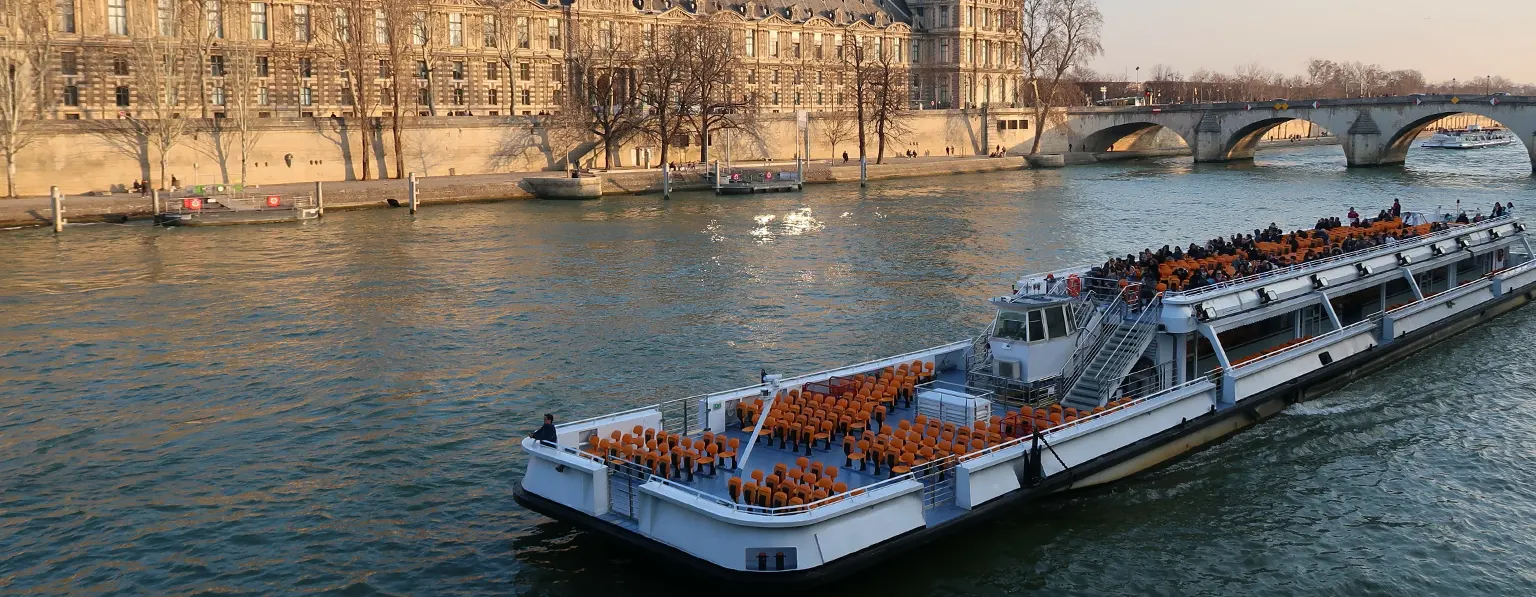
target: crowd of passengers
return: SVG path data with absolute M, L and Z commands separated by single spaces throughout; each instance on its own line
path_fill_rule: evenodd
M 1113 293 L 1132 285 L 1140 285 L 1132 289 L 1145 305 L 1159 292 L 1167 290 L 1191 290 L 1222 283 L 1235 279 L 1393 243 L 1406 239 L 1447 229 L 1452 224 L 1437 222 L 1416 226 L 1403 226 L 1401 204 L 1395 200 L 1390 208 L 1381 210 L 1375 218 L 1362 218 L 1352 206 L 1346 220 L 1336 217 L 1320 218 L 1311 230 L 1284 231 L 1272 222 L 1267 229 L 1213 239 L 1203 244 L 1192 243 L 1187 247 L 1165 245 L 1158 250 L 1146 249 L 1139 254 L 1110 259 L 1087 273 L 1087 289 L 1102 293 Z M 1506 205 L 1495 203 L 1492 218 L 1507 215 L 1513 208 L 1512 202 Z M 1476 222 L 1487 218 L 1480 214 L 1471 218 L 1464 211 L 1454 221 L 1459 224 Z M 1056 281 L 1048 275 L 1047 284 Z

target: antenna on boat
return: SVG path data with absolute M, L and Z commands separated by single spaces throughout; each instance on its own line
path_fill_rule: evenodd
M 782 375 L 778 374 L 769 375 L 764 368 L 762 374 L 762 380 L 765 386 L 760 392 L 765 403 L 758 413 L 758 419 L 751 433 L 748 437 L 746 447 L 737 463 L 736 470 L 744 470 L 747 462 L 757 442 L 762 429 L 768 418 L 767 413 L 771 412 L 772 407 L 779 390 L 779 385 Z

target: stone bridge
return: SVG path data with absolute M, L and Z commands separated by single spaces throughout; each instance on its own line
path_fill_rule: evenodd
M 1173 105 L 1111 108 L 1069 108 L 1066 134 L 1072 151 L 1105 152 L 1165 127 L 1183 138 L 1198 163 L 1251 159 L 1265 132 L 1290 120 L 1308 120 L 1339 138 L 1350 168 L 1402 164 L 1417 136 L 1434 122 L 1455 114 L 1477 114 L 1501 123 L 1518 137 L 1531 157 L 1536 172 L 1536 97 L 1485 95 L 1420 95 L 1395 97 Z

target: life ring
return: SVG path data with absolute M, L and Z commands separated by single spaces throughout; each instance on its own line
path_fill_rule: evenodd
M 270 208 L 275 208 L 280 206 L 281 197 L 277 195 L 271 195 L 265 197 L 266 206 Z
M 1076 274 L 1072 274 L 1068 276 L 1066 283 L 1068 294 L 1073 297 L 1078 297 L 1082 290 L 1082 282 L 1080 277 Z

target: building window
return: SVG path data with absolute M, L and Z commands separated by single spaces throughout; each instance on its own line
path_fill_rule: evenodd
M 755 50 L 756 30 L 746 30 L 744 50 L 746 57 L 755 57 Z
M 770 82 L 773 84 L 778 84 L 780 81 L 779 74 L 779 70 L 772 70 L 770 73 Z
M 176 20 L 176 0 L 156 0 L 158 29 L 160 35 L 167 37 L 175 36 L 177 31 Z
M 389 60 L 378 60 L 378 70 L 377 79 L 386 79 L 391 78 L 392 74 L 391 66 Z
M 78 57 L 76 52 L 70 51 L 66 52 L 61 52 L 61 74 L 68 76 L 73 76 L 78 74 Z
M 418 89 L 418 105 L 427 105 L 431 104 L 431 98 L 430 91 L 425 87 Z
M 499 65 L 495 62 L 486 62 L 486 78 L 493 81 L 499 79 Z
M 113 70 L 113 74 L 117 76 L 125 76 L 129 75 L 129 67 L 127 59 L 123 56 L 114 56 L 112 64 Z
M 450 13 L 448 17 L 449 41 L 449 45 L 455 47 L 459 47 L 463 46 L 463 13 Z
M 338 7 L 334 11 L 332 33 L 333 40 L 344 44 L 350 42 L 350 16 L 346 8 Z
M 429 72 L 427 67 L 427 63 L 423 60 L 416 60 L 416 79 L 424 80 L 427 79 Z
M 109 33 L 115 35 L 128 35 L 128 20 L 126 0 L 107 0 L 107 6 L 108 28 Z M 123 101 L 126 101 L 126 95 L 123 95 Z M 126 102 L 118 105 L 127 106 Z
M 746 82 L 749 84 L 756 84 L 756 73 L 755 69 L 748 69 L 747 73 Z
M 220 39 L 224 38 L 224 33 L 222 15 L 222 0 L 205 0 L 204 6 L 206 21 L 206 30 L 209 35 L 215 38 Z
M 257 93 L 258 105 L 264 106 L 269 105 L 270 101 L 269 88 L 265 86 L 259 86 L 257 89 Z
M 301 106 L 309 106 L 313 104 L 312 88 L 306 86 L 300 88 L 299 97 Z
M 301 4 L 297 4 L 293 6 L 294 20 L 294 40 L 300 42 L 309 42 L 311 37 L 310 10 L 309 5 Z
M 771 105 L 778 105 L 780 102 L 779 92 L 775 91 L 776 92 L 772 92 L 771 101 Z
M 383 9 L 375 9 L 374 30 L 375 28 L 375 43 L 382 45 L 389 43 L 388 21 L 385 13 Z
M 115 95 L 116 105 L 119 107 L 128 107 L 130 103 L 129 87 L 125 86 L 117 86 L 115 90 Z
M 548 29 L 549 49 L 557 50 L 561 48 L 561 30 L 559 20 L 555 18 L 549 18 L 547 25 Z
M 221 86 L 214 86 L 211 91 L 211 96 L 210 96 L 212 104 L 216 106 L 225 106 L 225 89 Z
M 210 76 L 217 77 L 225 76 L 225 68 L 224 57 L 219 55 L 211 55 L 209 58 L 209 70 Z
M 301 78 L 312 78 L 312 60 L 307 57 L 301 57 L 299 60 L 299 74 Z
M 266 77 L 270 76 L 270 61 L 268 56 L 258 56 L 255 58 L 256 74 L 259 77 Z
M 463 105 L 465 102 L 465 90 L 462 88 L 454 88 L 453 93 L 453 100 L 455 105 Z
M 63 94 L 63 104 L 66 106 L 75 107 L 79 106 L 79 87 L 74 85 L 69 85 L 64 87 Z
M 251 40 L 268 40 L 267 15 L 267 4 L 262 2 L 252 2 L 250 8 Z
M 526 49 L 530 48 L 530 37 L 529 21 L 527 17 L 517 17 L 517 47 L 521 49 Z
M 426 44 L 428 33 L 426 23 L 426 13 L 418 11 L 413 13 L 412 19 L 412 37 L 413 45 L 422 46 Z
M 941 29 L 949 26 L 949 6 L 939 6 L 939 21 L 938 25 Z
M 62 33 L 76 33 L 76 24 L 74 0 L 56 0 L 57 10 L 59 19 L 58 24 L 58 30 Z
M 561 65 L 557 63 L 550 64 L 550 81 L 558 83 L 562 80 L 562 74 Z
M 552 103 L 558 106 L 563 105 L 564 99 L 563 89 L 555 89 L 552 93 Z
M 779 37 L 777 31 L 769 31 L 769 57 L 774 58 L 779 57 Z
M 527 62 L 519 63 L 519 80 L 524 81 L 531 81 L 531 65 Z
M 343 106 L 350 106 L 354 105 L 354 97 L 352 88 L 343 86 L 340 90 L 340 104 Z
M 485 48 L 497 48 L 497 34 L 498 36 L 496 16 L 493 14 L 483 14 L 482 33 L 482 43 Z
M 487 103 L 491 105 L 498 105 L 498 90 L 494 89 L 487 90 Z
M 454 61 L 452 64 L 452 78 L 455 80 L 463 80 L 465 75 L 464 68 L 464 61 Z
M 526 106 L 527 105 L 531 105 L 531 91 L 525 88 L 522 92 L 521 104 Z

